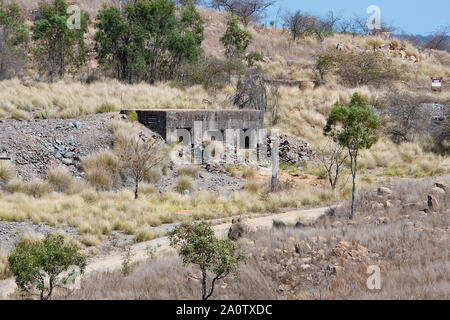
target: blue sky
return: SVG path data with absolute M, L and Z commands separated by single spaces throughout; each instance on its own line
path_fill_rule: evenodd
M 344 17 L 351 17 L 355 15 L 370 17 L 366 12 L 367 7 L 371 5 L 376 5 L 380 7 L 382 20 L 392 24 L 406 33 L 426 35 L 434 31 L 441 26 L 450 24 L 450 0 L 439 0 L 435 1 L 419 0 L 307 0 L 278 0 L 277 4 L 269 10 L 269 15 L 270 19 L 275 19 L 280 5 L 284 11 L 295 11 L 299 9 L 315 15 L 323 15 L 331 9 L 335 12 Z M 277 23 L 281 23 L 281 18 L 279 18 Z

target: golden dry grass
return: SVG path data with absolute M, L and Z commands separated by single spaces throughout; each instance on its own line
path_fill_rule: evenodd
M 241 240 L 239 245 L 247 253 L 247 260 L 241 267 L 239 276 L 227 278 L 219 282 L 212 299 L 347 299 L 449 299 L 449 286 L 446 220 L 450 204 L 448 198 L 441 197 L 441 211 L 424 213 L 402 208 L 402 206 L 384 207 L 380 210 L 368 208 L 367 201 L 379 201 L 377 194 L 371 190 L 357 198 L 357 216 L 351 222 L 347 217 L 348 206 L 321 219 L 312 227 L 300 228 L 286 227 L 260 231 L 250 236 L 251 241 Z M 82 289 L 75 292 L 57 292 L 57 299 L 199 299 L 200 281 L 195 279 L 199 271 L 194 266 L 184 266 L 178 256 L 167 254 L 141 263 L 127 276 L 121 275 L 119 271 L 92 275 L 83 281 Z M 403 181 L 391 185 L 392 197 L 404 203 L 423 201 L 436 179 L 425 179 L 420 181 Z M 367 268 L 371 264 L 381 268 L 381 290 L 368 290 L 366 283 L 368 277 Z M 334 249 L 344 242 L 356 250 L 344 255 Z M 376 224 L 377 218 L 389 217 L 388 223 Z M 342 268 L 334 273 L 329 271 L 336 266 Z M 448 183 L 450 178 L 446 176 L 444 180 Z M 171 271 L 167 277 L 167 270 Z

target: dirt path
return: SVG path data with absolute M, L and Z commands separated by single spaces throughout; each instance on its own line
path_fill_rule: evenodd
M 264 229 L 271 228 L 274 219 L 281 221 L 287 224 L 292 224 L 297 222 L 300 217 L 303 223 L 312 222 L 324 214 L 328 208 L 328 207 L 303 210 L 295 210 L 280 214 L 276 214 L 250 219 L 259 229 Z M 169 246 L 169 241 L 167 237 L 162 237 L 153 240 L 136 244 L 132 246 L 133 262 L 137 262 L 142 261 L 148 258 L 148 248 L 157 248 L 157 253 L 160 254 L 171 250 Z M 88 274 L 92 272 L 103 272 L 116 270 L 121 267 L 123 258 L 121 254 L 116 254 L 101 259 L 88 264 L 85 274 Z M 13 279 L 8 279 L 6 280 L 0 281 L 0 299 L 7 299 L 10 294 L 17 288 Z M 226 224 L 215 225 L 213 228 L 217 236 L 226 236 L 226 235 L 231 223 L 224 223 Z

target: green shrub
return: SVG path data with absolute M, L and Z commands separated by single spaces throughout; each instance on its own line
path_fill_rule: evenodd
M 61 277 L 60 275 L 69 270 L 70 267 L 75 266 L 79 268 L 81 275 L 86 267 L 86 258 L 82 254 L 78 253 L 75 245 L 71 243 L 65 243 L 63 236 L 49 234 L 41 241 L 32 242 L 26 241 L 21 241 L 17 246 L 12 254 L 8 258 L 10 269 L 14 276 L 18 288 L 23 291 L 28 293 L 39 292 L 41 300 L 50 300 L 54 287 L 66 284 L 69 278 L 74 275 L 70 273 Z M 47 276 L 42 276 L 44 272 Z

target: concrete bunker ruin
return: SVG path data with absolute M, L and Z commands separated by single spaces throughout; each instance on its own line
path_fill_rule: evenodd
M 193 145 L 198 142 L 207 140 L 216 141 L 237 145 L 242 149 L 256 148 L 258 139 L 257 135 L 264 127 L 264 112 L 256 110 L 224 110 L 190 109 L 153 109 L 151 110 L 135 110 L 139 122 L 151 130 L 159 134 L 168 144 L 173 143 L 182 143 L 185 145 Z M 120 113 L 127 114 L 132 110 L 125 110 Z

